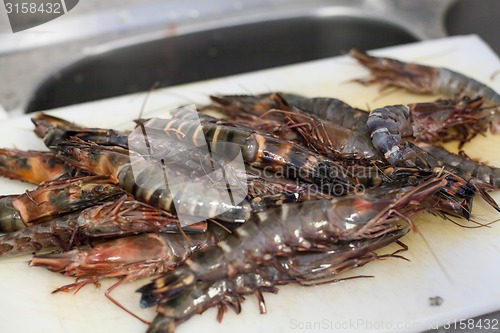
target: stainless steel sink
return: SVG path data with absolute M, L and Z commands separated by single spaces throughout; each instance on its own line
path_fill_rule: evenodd
M 338 55 L 354 47 L 364 50 L 444 36 L 442 19 L 446 10 L 453 0 L 442 0 L 437 3 L 432 0 L 361 0 L 247 0 L 243 1 L 215 0 L 208 2 L 200 0 L 139 1 L 129 0 L 133 5 L 117 9 L 113 8 L 55 20 L 47 28 L 57 32 L 46 44 L 40 35 L 25 33 L 16 45 L 3 42 L 0 33 L 0 72 L 8 85 L 0 86 L 0 103 L 9 110 L 31 112 L 145 90 L 158 82 L 162 87 Z M 60 33 L 71 29 L 75 31 L 73 40 L 70 33 Z
M 66 15 L 45 25 L 46 31 L 15 34 L 0 33 L 0 76 L 6 84 L 0 85 L 0 104 L 9 111 L 20 113 L 42 110 L 146 90 L 156 83 L 163 87 L 338 55 L 354 47 L 364 50 L 451 35 L 478 33 L 499 53 L 500 43 L 495 34 L 498 25 L 496 15 L 500 10 L 500 1 L 492 0 L 308 0 L 213 0 L 209 2 L 202 0 L 111 0 L 104 2 L 88 0 Z M 99 10 L 91 10 L 91 2 L 99 3 Z
M 500 1 L 492 0 L 456 0 L 450 7 L 445 16 L 445 27 L 448 34 L 453 35 L 471 34 L 472 33 L 479 34 L 493 49 L 498 54 L 500 54 L 500 40 L 498 37 L 498 32 L 500 28 L 499 13 L 500 15 Z
M 128 45 L 110 49 L 105 52 L 87 56 L 67 66 L 48 78 L 37 90 L 27 108 L 27 112 L 54 108 L 60 106 L 146 90 L 158 81 L 160 87 L 168 86 L 305 61 L 337 55 L 354 47 L 363 50 L 411 42 L 418 40 L 415 35 L 392 23 L 369 17 L 358 17 L 348 13 L 337 15 L 317 15 L 312 14 L 281 18 L 270 18 L 262 21 L 221 27 L 168 37 L 150 38 L 144 36 L 143 40 L 135 40 Z

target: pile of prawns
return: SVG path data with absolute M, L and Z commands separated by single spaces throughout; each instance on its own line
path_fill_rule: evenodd
M 413 92 L 439 94 L 450 98 L 430 103 L 385 106 L 366 113 L 334 98 L 308 98 L 288 93 L 273 93 L 251 96 L 211 96 L 211 104 L 202 106 L 194 119 L 180 109 L 172 112 L 169 119 L 156 118 L 136 120 L 137 126 L 158 129 L 163 135 L 148 138 L 157 147 L 155 151 L 137 149 L 142 145 L 130 145 L 145 139 L 135 131 L 88 128 L 40 112 L 32 118 L 36 132 L 50 150 L 46 152 L 0 149 L 0 172 L 3 176 L 39 185 L 34 191 L 0 197 L 0 256 L 34 254 L 30 264 L 77 278 L 76 282 L 61 287 L 55 291 L 74 291 L 108 277 L 120 278 L 105 293 L 108 298 L 126 311 L 110 294 L 120 284 L 156 275 L 153 281 L 139 289 L 142 307 L 157 306 L 157 315 L 147 332 L 174 332 L 176 326 L 211 307 L 217 307 L 219 321 L 228 307 L 239 313 L 245 295 L 257 295 L 261 313 L 266 313 L 263 292 L 277 293 L 277 286 L 290 283 L 310 285 L 336 280 L 339 273 L 385 257 L 400 257 L 397 253 L 378 256 L 374 251 L 395 242 L 414 227 L 410 217 L 424 211 L 446 218 L 455 217 L 469 219 L 473 197 L 478 194 L 500 213 L 500 207 L 486 192 L 500 188 L 500 169 L 472 160 L 464 154 L 453 154 L 433 143 L 457 140 L 461 145 L 489 129 L 494 133 L 500 132 L 500 95 L 483 84 L 453 71 L 375 57 L 353 50 L 349 54 L 370 70 L 372 78 L 358 82 L 398 86 Z M 236 203 L 212 202 L 208 208 L 223 213 L 193 224 L 180 226 L 175 203 L 182 199 L 187 213 L 196 216 L 200 204 L 187 192 L 173 195 L 158 168 L 157 160 L 182 167 L 182 178 L 193 180 L 206 174 L 206 167 L 214 164 L 211 155 L 181 148 L 201 132 L 212 153 L 225 154 L 229 142 L 240 151 L 247 170 L 234 172 L 230 180 L 247 189 L 245 200 Z M 214 171 L 211 175 L 214 188 L 226 185 Z M 136 182 L 141 177 L 158 186 L 146 189 Z M 133 158 L 142 158 L 144 166 L 138 172 Z M 212 118 L 213 110 L 222 118 Z

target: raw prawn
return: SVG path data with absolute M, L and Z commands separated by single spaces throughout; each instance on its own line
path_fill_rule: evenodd
M 195 217 L 199 215 L 197 209 L 206 208 L 198 197 L 192 195 L 193 185 L 196 189 L 197 184 L 206 184 L 195 179 L 190 178 L 185 175 L 179 175 L 175 181 L 184 180 L 185 184 L 174 196 L 160 167 L 145 160 L 141 168 L 134 168 L 128 154 L 134 153 L 115 147 L 104 147 L 93 144 L 75 141 L 62 143 L 58 146 L 61 158 L 71 165 L 89 172 L 112 177 L 117 183 L 138 200 L 163 210 L 180 213 L 188 216 Z M 244 199 L 242 202 L 230 203 L 219 200 L 218 189 L 222 186 L 226 186 L 226 182 L 221 184 L 215 178 L 212 187 L 204 194 L 207 199 L 213 198 L 208 207 L 210 211 L 203 212 L 203 217 L 216 217 L 228 222 L 242 222 L 247 220 L 254 210 L 263 210 L 268 205 L 275 205 L 283 201 L 281 196 L 273 199 L 268 196 L 268 201 Z M 266 186 L 262 178 L 250 177 L 252 184 L 258 183 L 262 186 Z M 239 179 L 235 177 L 233 187 L 247 186 L 246 179 L 244 183 L 239 183 Z M 147 183 L 143 186 L 137 182 L 146 179 Z
M 98 284 L 102 278 L 119 277 L 119 281 L 107 289 L 105 293 L 106 297 L 118 306 L 138 319 L 143 320 L 124 307 L 111 296 L 111 292 L 121 284 L 162 273 L 172 269 L 182 262 L 194 251 L 210 246 L 226 238 L 228 234 L 227 230 L 212 223 L 207 232 L 187 235 L 178 233 L 149 233 L 110 240 L 92 245 L 82 246 L 67 252 L 36 255 L 30 262 L 30 266 L 44 267 L 52 271 L 59 272 L 65 275 L 76 277 L 79 281 L 61 287 L 52 292 L 71 291 L 76 292 L 88 284 Z
M 152 207 L 138 201 L 129 199 L 125 195 L 119 199 L 53 218 L 51 220 L 30 226 L 24 229 L 0 235 L 0 256 L 13 256 L 51 250 L 56 247 L 67 251 L 72 247 L 105 238 L 121 237 L 145 233 L 179 233 L 181 228 L 177 217 L 169 213 Z M 182 233 L 196 233 L 205 232 L 207 228 L 207 222 L 203 221 L 196 224 L 187 225 L 182 227 Z
M 392 165 L 412 167 L 429 168 L 439 164 L 437 159 L 405 139 L 409 137 L 419 141 L 434 142 L 441 138 L 444 142 L 454 139 L 460 139 L 460 146 L 478 133 L 484 132 L 480 123 L 475 121 L 473 116 L 468 114 L 474 113 L 481 104 L 481 100 L 472 100 L 465 99 L 455 104 L 445 101 L 434 103 L 420 103 L 416 104 L 387 106 L 375 109 L 371 111 L 367 121 L 367 126 L 370 131 L 373 145 L 377 148 Z
M 448 97 L 457 99 L 467 96 L 474 99 L 478 97 L 482 98 L 485 109 L 489 114 L 490 127 L 493 133 L 498 133 L 500 130 L 500 95 L 492 89 L 484 84 L 474 79 L 446 68 L 431 67 L 412 63 L 406 63 L 394 59 L 374 57 L 362 52 L 355 50 L 351 50 L 349 54 L 370 70 L 373 77 L 372 79 L 358 81 L 364 83 L 372 83 L 376 82 L 382 85 L 383 88 L 390 86 L 394 86 L 401 87 L 409 91 L 424 94 L 441 94 Z
M 271 265 L 259 265 L 254 272 L 241 273 L 230 279 L 217 280 L 213 282 L 201 281 L 175 297 L 159 304 L 157 308 L 157 316 L 148 328 L 148 333 L 172 333 L 179 324 L 186 321 L 194 315 L 202 313 L 209 308 L 218 307 L 217 321 L 221 321 L 228 306 L 238 314 L 241 312 L 241 303 L 245 300 L 244 296 L 255 294 L 259 302 L 260 314 L 267 313 L 267 309 L 262 292 L 276 293 L 279 289 L 275 286 L 295 283 L 307 286 L 343 280 L 338 275 L 350 269 L 362 266 L 373 261 L 392 257 L 400 258 L 396 253 L 385 255 L 376 255 L 373 251 L 394 242 L 407 233 L 408 228 L 398 227 L 399 228 L 376 238 L 337 243 L 330 246 L 328 251 L 317 253 L 298 253 L 293 256 L 276 258 Z M 142 287 L 141 292 L 146 293 L 150 291 Z M 143 298 L 143 304 L 151 300 Z
M 53 152 L 27 151 L 23 151 L 15 149 L 0 149 L 0 175 L 9 178 L 19 180 L 38 185 L 43 182 L 58 179 L 77 176 L 79 172 L 61 160 L 57 158 Z
M 454 154 L 441 147 L 434 145 L 421 142 L 420 143 L 416 143 L 418 147 L 422 149 L 436 158 L 438 165 L 467 179 L 473 179 L 481 183 L 491 186 L 496 189 L 500 189 L 500 168 L 487 165 L 478 161 L 473 160 L 463 153 L 458 154 Z
M 35 134 L 39 137 L 43 139 L 46 146 L 51 149 L 54 149 L 56 145 L 72 137 L 76 137 L 86 141 L 91 141 L 103 145 L 118 146 L 124 148 L 128 148 L 128 139 L 129 131 L 120 131 L 111 129 L 91 128 L 85 127 L 68 121 L 61 118 L 42 113 L 38 113 L 31 118 L 31 119 L 35 126 Z
M 22 229 L 37 223 L 43 222 L 53 217 L 69 212 L 76 211 L 89 206 L 109 200 L 111 200 L 123 194 L 122 189 L 114 184 L 110 184 L 108 179 L 104 177 L 87 176 L 53 181 L 44 183 L 36 189 L 20 195 L 3 196 L 0 200 L 0 231 L 5 232 L 10 232 Z
M 0 234 L 0 256 L 5 257 L 15 256 L 34 253 L 55 248 L 59 248 L 67 250 L 73 245 L 77 245 L 77 240 L 72 239 L 78 226 L 77 218 L 80 212 L 73 212 L 53 219 L 49 221 L 33 225 L 27 228 L 3 234 Z
M 213 247 L 197 252 L 175 270 L 164 275 L 138 290 L 142 293 L 141 303 L 144 307 L 159 304 L 157 317 L 150 328 L 150 332 L 173 332 L 175 325 L 181 323 L 197 312 L 203 312 L 207 307 L 216 305 L 224 301 L 226 292 L 237 298 L 244 294 L 255 292 L 261 300 L 261 291 L 275 290 L 274 285 L 279 281 L 283 283 L 291 282 L 286 280 L 267 278 L 271 282 L 267 285 L 244 285 L 250 275 L 274 267 L 281 258 L 293 258 L 303 253 L 325 253 L 346 244 L 369 244 L 372 239 L 376 245 L 378 239 L 400 230 L 397 221 L 421 209 L 416 203 L 423 201 L 448 185 L 449 181 L 441 177 L 428 179 L 415 187 L 402 187 L 398 184 L 369 189 L 362 195 L 354 195 L 336 198 L 331 200 L 319 200 L 288 204 L 260 213 L 239 228 L 226 240 Z M 356 265 L 343 260 L 340 254 L 339 265 L 321 277 L 330 277 L 338 272 Z M 239 279 L 244 284 L 236 287 L 226 288 L 226 284 Z M 193 306 L 193 298 L 202 301 L 199 308 Z M 214 286 L 219 286 L 224 289 L 210 289 Z M 185 304 L 192 304 L 183 312 Z M 313 273 L 309 280 L 316 280 Z M 359 259 L 366 253 L 361 251 Z M 244 288 L 245 292 L 241 292 L 239 288 Z M 329 259 L 336 259 L 333 254 Z M 233 295 L 229 292 L 235 288 Z M 210 295 L 216 296 L 212 301 Z M 356 260 L 356 256 L 348 259 Z
M 324 188 L 326 192 L 334 190 L 339 192 L 334 195 L 342 195 L 351 191 L 356 184 L 355 180 L 349 178 L 349 172 L 343 168 L 342 164 L 311 152 L 298 145 L 263 133 L 259 133 L 247 128 L 209 122 L 201 123 L 191 122 L 175 119 L 167 120 L 159 118 L 153 118 L 148 123 L 148 129 L 156 129 L 165 133 L 171 131 L 175 136 L 175 131 L 180 131 L 189 140 L 193 140 L 194 144 L 198 146 L 209 143 L 211 151 L 222 156 L 236 156 L 240 151 L 244 162 L 253 166 L 284 174 L 289 178 L 297 178 L 317 184 L 320 188 Z M 203 137 L 196 135 L 200 130 L 204 133 Z

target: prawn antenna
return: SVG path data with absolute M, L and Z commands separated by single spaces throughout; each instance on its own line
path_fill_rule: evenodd
M 142 117 L 144 113 L 145 107 L 150 96 L 152 92 L 158 88 L 160 84 L 159 80 L 153 83 L 153 84 L 149 89 L 144 99 L 140 110 L 139 115 L 137 119 L 142 119 Z
M 496 78 L 499 73 L 500 75 L 500 69 L 499 69 L 495 71 L 491 74 L 490 79 L 490 81 L 494 81 Z
M 447 271 L 442 263 L 434 251 L 425 237 L 421 229 L 420 231 L 418 234 L 419 234 L 423 241 L 426 245 L 437 264 L 439 266 L 443 273 L 450 283 L 451 284 L 453 284 L 453 281 L 450 275 Z

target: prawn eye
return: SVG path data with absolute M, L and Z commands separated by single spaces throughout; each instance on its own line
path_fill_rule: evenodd
M 64 138 L 64 131 L 58 128 L 49 128 L 46 132 L 43 139 L 44 140 L 44 144 L 48 147 L 53 147 L 62 142 Z
M 258 153 L 258 143 L 253 134 L 247 138 L 245 147 L 242 151 L 242 156 L 244 161 L 251 161 L 255 160 Z
M 93 190 L 95 193 L 100 194 L 107 192 L 109 190 L 109 186 L 105 185 L 98 185 L 100 186 L 96 186 Z

